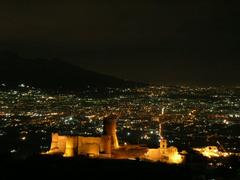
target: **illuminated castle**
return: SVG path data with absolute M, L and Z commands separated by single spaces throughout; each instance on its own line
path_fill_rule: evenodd
M 100 137 L 95 137 L 73 136 L 63 136 L 56 133 L 52 133 L 52 140 L 50 150 L 45 154 L 61 154 L 65 157 L 71 157 L 84 155 L 84 156 L 101 158 L 124 159 L 138 159 L 154 161 L 159 161 L 169 163 L 181 163 L 184 157 L 178 153 L 178 149 L 175 147 L 167 147 L 167 140 L 162 137 L 161 133 L 162 129 L 161 130 L 161 125 L 159 122 L 159 127 L 160 147 L 156 149 L 150 149 L 146 147 L 142 147 L 138 145 L 127 145 L 119 146 L 118 140 L 116 132 L 116 122 L 117 116 L 115 115 L 104 117 L 103 122 L 103 135 Z
M 52 138 L 50 150 L 46 153 L 49 154 L 63 154 L 64 157 L 72 157 L 78 155 L 84 155 L 92 157 L 111 157 L 111 152 L 113 149 L 117 149 L 119 146 L 117 137 L 116 132 L 116 116 L 112 116 L 104 118 L 103 122 L 104 126 L 104 132 L 102 136 L 100 137 L 95 137 L 73 136 L 64 136 L 60 135 L 57 133 L 52 133 Z

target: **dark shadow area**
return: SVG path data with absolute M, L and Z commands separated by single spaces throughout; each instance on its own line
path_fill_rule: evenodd
M 14 158 L 9 154 L 2 154 L 0 157 L 1 161 L 0 165 L 1 173 L 1 180 L 10 179 L 156 179 L 154 178 L 161 179 L 235 179 L 239 178 L 239 167 L 233 171 L 226 168 L 207 168 L 205 159 L 203 158 L 196 157 L 196 155 L 190 155 L 184 165 L 171 165 L 159 163 L 154 163 L 138 160 L 134 161 L 128 160 L 117 160 L 89 159 L 85 157 L 79 157 L 66 159 L 59 156 L 54 156 L 34 155 L 23 160 Z M 235 158 L 236 166 L 238 162 Z

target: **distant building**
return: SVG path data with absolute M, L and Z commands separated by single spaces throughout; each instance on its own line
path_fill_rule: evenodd
M 204 156 L 209 158 L 220 157 L 226 157 L 230 155 L 232 153 L 230 153 L 219 151 L 218 147 L 214 146 L 206 146 L 208 147 L 198 148 L 194 148 L 192 149 L 198 152 Z

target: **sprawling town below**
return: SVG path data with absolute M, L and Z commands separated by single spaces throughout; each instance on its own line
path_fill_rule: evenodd
M 174 86 L 169 87 L 163 86 L 151 86 L 145 87 L 120 89 L 116 88 L 108 88 L 104 90 L 94 89 L 90 87 L 88 90 L 77 92 L 58 92 L 42 90 L 22 84 L 13 89 L 8 87 L 4 83 L 0 85 L 0 142 L 5 146 L 1 146 L 0 153 L 9 152 L 23 157 L 33 153 L 46 151 L 50 149 L 51 141 L 51 133 L 56 132 L 67 135 L 90 136 L 98 136 L 102 134 L 103 130 L 103 117 L 109 114 L 114 113 L 119 115 L 117 122 L 117 134 L 119 143 L 124 145 L 137 144 L 153 148 L 159 146 L 159 123 L 161 124 L 162 130 L 161 135 L 168 140 L 169 146 L 177 147 L 180 151 L 185 150 L 203 148 L 209 146 L 217 147 L 224 153 L 240 153 L 240 87 L 234 87 L 230 88 L 224 87 L 196 87 Z

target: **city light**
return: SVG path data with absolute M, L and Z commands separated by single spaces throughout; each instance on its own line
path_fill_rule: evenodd
M 208 88 L 176 87 L 146 87 L 122 89 L 109 88 L 108 92 L 116 94 L 111 97 L 107 96 L 94 98 L 87 94 L 78 95 L 73 93 L 60 94 L 48 93 L 39 89 L 26 86 L 19 89 L 3 91 L 0 91 L 0 115 L 1 119 L 0 128 L 0 136 L 2 139 L 11 137 L 21 144 L 32 142 L 32 139 L 38 139 L 39 147 L 44 150 L 49 149 L 49 135 L 53 132 L 57 132 L 67 136 L 100 137 L 104 133 L 103 124 L 103 119 L 110 114 L 120 114 L 117 123 L 116 131 L 119 141 L 119 148 L 121 149 L 116 156 L 129 158 L 126 154 L 133 156 L 131 151 L 143 158 L 151 158 L 156 161 L 165 159 L 161 155 L 164 151 L 168 156 L 169 162 L 181 163 L 182 155 L 172 146 L 180 149 L 200 147 L 203 145 L 206 147 L 220 141 L 217 152 L 214 148 L 210 149 L 199 150 L 198 152 L 207 158 L 228 157 L 234 154 L 238 156 L 240 151 L 239 135 L 235 130 L 239 125 L 239 119 L 240 98 L 230 98 L 234 92 L 236 97 L 238 91 L 234 89 L 229 90 L 214 87 Z M 164 150 L 157 148 L 163 139 L 167 139 L 170 145 Z M 155 148 L 148 148 L 149 152 L 142 152 L 147 150 L 141 149 L 140 144 L 144 147 L 157 147 Z M 66 156 L 71 155 L 72 151 L 67 150 Z M 55 149 L 47 152 L 51 154 L 57 151 Z M 217 98 L 217 101 L 210 101 L 211 98 Z M 207 98 L 207 99 L 200 97 L 203 93 Z M 121 147 L 125 148 L 126 152 L 122 151 Z M 9 153 L 12 149 L 6 149 Z M 16 132 L 14 136 L 11 132 Z M 152 94 L 150 98 L 148 94 Z M 19 151 L 17 147 L 13 147 Z

